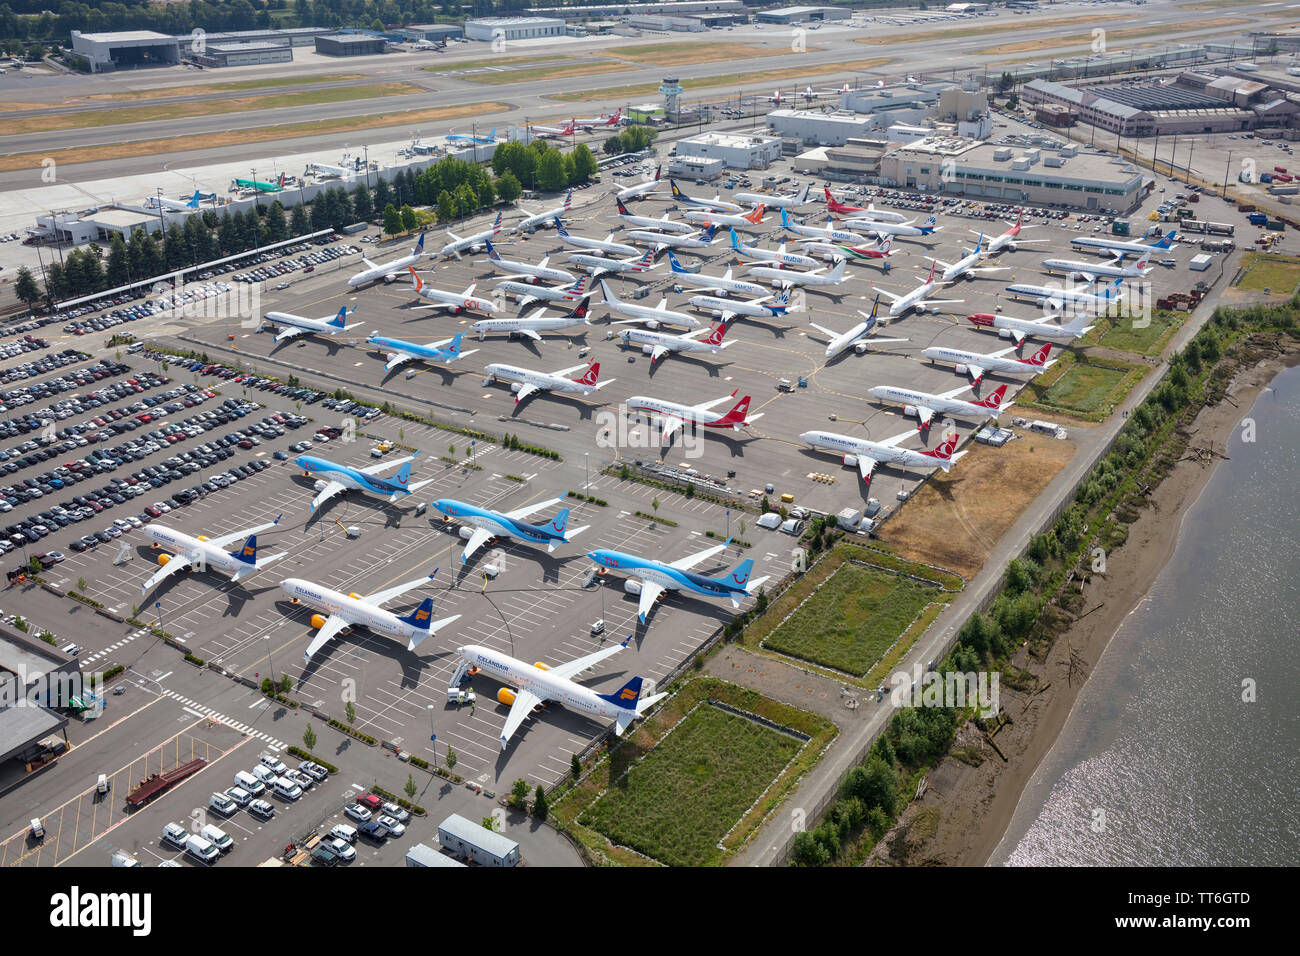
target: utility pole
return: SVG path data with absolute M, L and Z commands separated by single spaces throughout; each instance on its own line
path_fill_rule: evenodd
M 1227 160 L 1225 164 L 1225 172 L 1223 189 L 1221 193 L 1221 198 L 1226 198 L 1226 191 L 1228 187 L 1231 165 L 1232 151 L 1228 151 Z

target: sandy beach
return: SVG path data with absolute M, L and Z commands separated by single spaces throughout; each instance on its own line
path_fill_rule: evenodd
M 1027 783 L 1061 731 L 1087 678 L 1124 619 L 1138 606 L 1175 550 L 1185 515 L 1212 476 L 1215 465 L 1187 460 L 1180 461 L 1149 497 L 1149 505 L 1131 526 L 1125 544 L 1107 556 L 1107 574 L 1094 574 L 1083 591 L 1085 613 L 1055 643 L 1044 661 L 1029 658 L 1023 648 L 1011 661 L 1039 677 L 1039 686 L 1050 681 L 1050 687 L 1034 695 L 1002 686 L 1001 704 L 1011 723 L 996 734 L 995 741 L 1007 759 L 1005 763 L 972 725 L 962 727 L 952 753 L 929 776 L 925 793 L 908 807 L 893 830 L 878 843 L 867 862 L 879 865 L 984 865 L 1000 842 Z M 1190 429 L 1189 448 L 1209 446 L 1222 453 L 1231 434 L 1260 392 L 1280 370 L 1300 363 L 1300 349 L 1293 342 L 1289 354 L 1271 357 L 1237 374 L 1228 390 L 1228 400 L 1202 409 Z M 1071 654 L 1076 656 L 1073 676 L 1070 667 Z

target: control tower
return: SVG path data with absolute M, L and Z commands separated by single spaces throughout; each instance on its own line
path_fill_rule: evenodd
M 659 93 L 665 97 L 665 107 L 668 117 L 677 116 L 680 108 L 679 99 L 684 92 L 678 81 L 678 77 L 665 77 L 659 88 Z

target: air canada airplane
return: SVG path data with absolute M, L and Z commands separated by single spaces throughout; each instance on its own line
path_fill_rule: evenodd
M 194 537 L 161 525 L 147 525 L 142 528 L 142 534 L 153 542 L 150 547 L 169 549 L 173 554 L 161 553 L 157 559 L 162 568 L 153 574 L 141 587 L 142 597 L 167 578 L 182 571 L 214 569 L 230 574 L 232 582 L 238 582 L 284 556 L 279 554 L 258 558 L 256 535 L 278 525 L 280 515 L 274 521 L 211 538 L 204 536 Z M 238 551 L 231 553 L 224 548 L 246 536 L 246 540 Z

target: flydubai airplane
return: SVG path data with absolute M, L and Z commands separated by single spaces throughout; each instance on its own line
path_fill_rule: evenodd
M 1047 242 L 1047 239 L 1024 239 L 1019 237 L 1023 228 L 1032 228 L 1032 226 L 1022 226 L 1023 211 L 1018 214 L 1016 223 L 1004 233 L 990 240 L 990 244 L 984 251 L 986 255 L 994 255 L 1004 250 L 1012 252 L 1016 252 L 1018 245 Z
M 697 231 L 695 227 L 688 223 L 671 219 L 666 211 L 662 217 L 657 218 L 632 214 L 620 198 L 618 202 L 618 217 L 627 225 L 652 229 L 663 232 L 683 234 Z
M 913 310 L 918 314 L 922 314 L 928 310 L 932 311 L 935 305 L 962 303 L 966 300 L 932 299 L 927 297 L 936 285 L 935 273 L 937 264 L 933 259 L 929 278 L 922 284 L 906 294 L 895 294 L 883 289 L 878 290 L 890 299 L 889 316 L 894 317 L 905 315 L 909 310 Z
M 421 297 L 430 300 L 431 304 L 418 306 L 427 309 L 446 309 L 452 314 L 458 315 L 467 310 L 493 314 L 497 311 L 495 303 L 488 299 L 472 295 L 477 283 L 471 283 L 464 292 L 458 293 L 437 289 L 426 285 L 419 277 L 413 268 L 409 268 L 412 279 L 412 289 Z
M 967 316 L 968 319 L 974 326 L 996 330 L 1000 337 L 1014 339 L 1017 347 L 1022 345 L 1027 336 L 1043 339 L 1080 339 L 1095 326 L 1086 324 L 1089 317 L 1086 313 L 1077 316 L 1068 323 L 1061 325 L 1053 324 L 1048 317 L 1034 320 L 1020 319 L 989 313 L 978 313 Z
M 544 256 L 538 264 L 504 259 L 488 239 L 485 244 L 489 256 L 487 263 L 498 269 L 505 271 L 510 279 L 529 277 L 527 281 L 531 283 L 542 280 L 556 282 L 575 282 L 575 276 L 566 270 L 548 267 L 549 256 Z
M 812 269 L 818 267 L 818 261 L 812 257 L 795 253 L 788 253 L 783 241 L 776 251 L 763 249 L 754 245 L 741 243 L 734 229 L 730 229 L 730 248 L 739 256 L 757 261 L 775 262 L 780 266 L 791 266 Z
M 473 505 L 454 499 L 439 499 L 432 502 L 433 506 L 443 513 L 445 523 L 457 522 L 460 526 L 459 536 L 467 541 L 461 557 L 462 564 L 467 563 L 478 549 L 496 539 L 506 538 L 523 543 L 546 545 L 548 553 L 553 552 L 558 545 L 566 544 L 589 526 L 584 526 L 565 532 L 570 510 L 563 507 L 550 521 L 540 525 L 529 524 L 524 519 L 541 510 L 565 502 L 567 495 L 548 499 L 505 513 Z
M 426 597 L 414 611 L 402 617 L 383 609 L 382 605 L 414 589 L 430 583 L 437 573 L 436 568 L 433 574 L 366 596 L 354 592 L 345 594 L 299 578 L 287 578 L 279 585 L 293 605 L 304 604 L 322 613 L 312 614 L 310 625 L 318 630 L 304 653 L 305 663 L 336 636 L 348 633 L 355 627 L 364 627 L 377 633 L 407 641 L 407 650 L 412 651 L 425 639 L 458 619 L 460 614 L 433 621 L 433 599 Z
M 478 321 L 469 326 L 469 331 L 477 333 L 481 342 L 487 334 L 498 333 L 506 333 L 509 339 L 517 335 L 542 343 L 541 332 L 557 332 L 582 325 L 590 325 L 586 301 L 578 301 L 568 315 L 551 317 L 546 316 L 545 309 L 540 309 L 530 315 L 508 318 L 491 318 Z
M 572 195 L 572 188 L 566 192 L 563 203 L 559 206 L 537 213 L 528 215 L 513 227 L 512 231 L 532 233 L 535 229 L 544 227 L 551 221 L 567 213 L 571 207 Z
M 918 417 L 918 430 L 927 431 L 935 414 L 960 417 L 975 422 L 981 422 L 1013 406 L 1013 402 L 1001 403 L 1009 385 L 1004 383 L 983 398 L 973 401 L 958 400 L 956 396 L 969 390 L 971 386 L 965 386 L 940 394 L 934 394 L 889 386 L 870 387 L 869 392 L 881 402 L 903 406 L 904 415 Z
M 591 250 L 611 255 L 639 255 L 639 250 L 632 246 L 626 244 L 613 241 L 614 231 L 610 232 L 608 237 L 604 240 L 572 235 L 557 216 L 556 223 L 557 235 L 563 244 L 577 248 Z
M 701 323 L 688 313 L 667 309 L 667 298 L 662 298 L 657 307 L 642 306 L 621 301 L 602 279 L 600 283 L 604 299 L 611 313 L 626 317 L 615 324 L 626 324 L 641 323 L 653 330 L 662 325 L 670 325 L 692 329 L 700 329 Z
M 667 248 L 690 249 L 707 249 L 719 241 L 715 234 L 717 227 L 710 225 L 697 235 L 679 235 L 659 233 L 647 230 L 632 230 L 626 233 L 627 238 L 640 242 L 651 243 L 655 251 Z
M 970 374 L 973 385 L 979 385 L 986 373 L 1009 375 L 1026 375 L 1035 376 L 1056 364 L 1056 360 L 1047 360 L 1053 344 L 1047 343 L 1028 359 L 1006 358 L 1016 351 L 1015 346 L 987 354 L 943 347 L 930 347 L 923 350 L 922 355 L 933 363 L 941 362 L 953 364 L 956 374 Z
M 367 338 L 367 344 L 378 346 L 386 355 L 385 371 L 390 371 L 408 362 L 421 361 L 431 363 L 453 363 L 466 356 L 473 354 L 477 349 L 462 351 L 463 332 L 459 332 L 453 337 L 421 345 L 396 339 L 381 336 L 376 333 Z
M 735 398 L 737 392 L 733 391 L 729 395 L 693 406 L 644 396 L 632 396 L 625 403 L 626 410 L 635 417 L 644 417 L 661 431 L 661 443 L 666 442 L 687 423 L 704 427 L 738 430 L 746 428 L 763 416 L 763 412 L 749 417 L 750 395 L 743 396 L 729 411 L 720 414 L 712 411 L 714 407 Z
M 863 207 L 845 204 L 835 199 L 828 188 L 824 187 L 828 213 L 840 215 L 862 214 L 856 218 L 864 220 L 879 222 L 904 223 L 909 221 L 906 216 L 897 212 L 882 210 L 876 210 L 873 203 L 869 203 L 867 207 Z
M 202 536 L 194 537 L 161 525 L 144 525 L 141 533 L 152 542 L 151 549 L 165 548 L 173 553 L 158 555 L 158 562 L 161 568 L 142 584 L 141 592 L 142 597 L 167 578 L 182 571 L 215 569 L 231 575 L 231 582 L 238 582 L 284 556 L 279 554 L 258 558 L 256 535 L 276 526 L 281 516 L 274 520 L 251 528 L 213 537 Z M 246 541 L 238 551 L 231 553 L 224 548 L 246 537 Z
M 318 475 L 315 488 L 318 493 L 309 506 L 309 511 L 314 513 L 319 507 L 331 499 L 350 490 L 358 490 L 388 498 L 390 504 L 426 485 L 433 479 L 410 483 L 411 465 L 419 455 L 418 451 L 412 455 L 362 468 L 355 468 L 308 455 L 300 455 L 292 460 L 307 476 Z M 397 465 L 402 466 L 391 479 L 379 478 L 379 473 Z
M 499 211 L 490 229 L 469 236 L 459 237 L 449 229 L 445 232 L 451 239 L 439 251 L 439 256 L 453 256 L 459 260 L 463 252 L 475 253 L 483 249 L 486 241 L 496 237 L 501 228 L 502 215 Z
M 724 323 L 736 316 L 763 318 L 775 317 L 787 314 L 789 305 L 790 291 L 786 288 L 776 295 L 767 294 L 752 300 L 741 300 L 725 299 L 704 295 L 693 296 L 687 301 L 695 309 L 711 313 L 714 318 L 721 319 Z
M 510 280 L 503 280 L 497 284 L 496 290 L 506 295 L 514 296 L 521 310 L 536 301 L 553 302 L 578 302 L 593 294 L 589 288 L 590 276 L 584 274 L 575 282 L 565 286 L 552 287 Z
M 145 202 L 146 206 L 156 208 L 160 206 L 166 209 L 177 211 L 198 210 L 201 196 L 200 190 L 196 189 L 192 197 L 186 201 L 181 201 L 159 196 L 148 197 Z
M 424 233 L 422 233 L 410 254 L 383 265 L 377 265 L 362 255 L 362 262 L 367 267 L 348 279 L 348 287 L 355 288 L 380 280 L 391 282 L 409 267 L 419 263 L 424 253 Z
M 830 222 L 821 227 L 800 225 L 791 220 L 787 211 L 782 208 L 780 216 L 782 228 L 791 233 L 805 237 L 810 237 L 812 241 L 825 243 L 836 242 L 855 244 L 861 244 L 865 242 L 864 236 L 850 231 L 834 229 Z
M 801 191 L 793 195 L 738 193 L 734 195 L 736 199 L 752 205 L 762 204 L 769 208 L 793 209 L 807 204 L 809 200 L 810 185 L 806 184 Z
M 267 312 L 263 318 L 282 327 L 273 340 L 277 342 L 309 334 L 334 336 L 364 323 L 345 323 L 345 317 L 350 313 L 345 305 L 333 318 L 311 319 L 287 313 L 275 312 Z
M 723 323 L 708 329 L 708 334 L 701 338 L 695 338 L 705 333 L 704 328 L 680 335 L 675 335 L 639 329 L 620 330 L 619 336 L 625 344 L 640 344 L 643 353 L 650 356 L 652 365 L 668 354 L 677 353 L 705 352 L 715 354 L 732 344 L 722 342 L 729 326 Z
M 824 356 L 829 360 L 851 347 L 860 355 L 865 353 L 872 343 L 893 343 L 910 341 L 910 339 L 883 339 L 874 337 L 879 328 L 883 328 L 888 322 L 880 322 L 878 317 L 879 297 L 877 296 L 870 314 L 859 311 L 864 320 L 844 333 L 838 333 L 828 328 L 809 322 L 810 326 L 830 338 Z
M 876 465 L 890 465 L 905 471 L 937 467 L 947 472 L 965 452 L 952 453 L 960 440 L 956 433 L 949 434 L 934 450 L 914 450 L 899 448 L 898 444 L 915 434 L 911 430 L 879 442 L 829 432 L 811 431 L 800 435 L 801 440 L 813 448 L 841 455 L 844 466 L 857 467 L 864 483 L 869 484 Z
M 1111 256 L 1120 261 L 1129 256 L 1148 254 L 1153 251 L 1164 251 L 1173 247 L 1175 239 L 1172 230 L 1154 243 L 1137 242 L 1103 238 L 1082 236 L 1071 239 L 1071 245 L 1084 250 Z
M 786 287 L 799 286 L 830 286 L 842 284 L 853 276 L 846 274 L 846 260 L 836 258 L 835 265 L 828 270 L 823 266 L 805 272 L 760 266 L 750 267 L 749 276 L 765 279 Z
M 744 214 L 728 214 L 718 213 L 706 210 L 687 210 L 683 215 L 683 219 L 696 225 L 713 227 L 720 226 L 728 226 L 744 229 L 754 229 L 762 227 L 764 220 L 765 205 L 760 202 L 751 212 Z
M 653 271 L 659 267 L 654 261 L 654 250 L 650 249 L 640 256 L 632 256 L 622 259 L 615 259 L 604 256 L 578 253 L 570 254 L 569 261 L 588 270 L 591 278 L 598 278 L 606 274 L 635 274 Z
M 494 126 L 486 137 L 480 137 L 472 135 L 460 134 L 447 134 L 444 138 L 447 143 L 455 145 L 469 146 L 476 145 L 493 145 L 496 141 Z
M 939 280 L 945 283 L 953 282 L 964 277 L 968 280 L 973 280 L 978 277 L 1002 271 L 1007 271 L 1008 267 L 988 267 L 978 265 L 983 259 L 985 252 L 982 248 L 983 242 L 982 232 L 974 249 L 955 263 L 948 263 L 937 259 L 933 261 L 946 267 Z
M 625 641 L 564 664 L 550 665 L 541 662 L 531 665 L 498 651 L 478 645 L 468 645 L 457 648 L 456 652 L 474 673 L 492 677 L 506 685 L 499 689 L 496 699 L 510 707 L 499 739 L 503 751 L 524 721 L 543 703 L 556 702 L 571 710 L 597 717 L 615 719 L 615 734 L 621 736 L 635 719 L 642 716 L 667 693 L 661 693 L 642 698 L 643 677 L 635 676 L 614 693 L 602 694 L 576 683 L 573 678 L 626 647 Z
M 725 294 L 749 295 L 766 298 L 770 294 L 765 287 L 756 283 L 732 278 L 732 270 L 730 266 L 722 277 L 688 271 L 681 264 L 670 249 L 667 254 L 673 279 L 679 284 L 705 291 L 713 291 Z
M 639 596 L 638 616 L 643 625 L 660 596 L 669 591 L 684 591 L 698 595 L 727 597 L 736 609 L 767 580 L 767 576 L 750 581 L 754 560 L 745 558 L 731 573 L 716 578 L 693 572 L 692 568 L 722 552 L 729 545 L 729 541 L 670 563 L 640 557 L 612 550 L 602 549 L 591 552 L 586 555 L 602 569 L 599 573 L 610 570 L 629 575 L 623 586 L 628 593 Z
M 616 194 L 617 200 L 620 204 L 630 200 L 641 199 L 654 193 L 660 184 L 660 177 L 662 166 L 656 166 L 654 178 L 648 178 L 641 183 L 621 189 Z
M 1092 263 L 1054 258 L 1043 260 L 1042 265 L 1048 273 L 1065 273 L 1068 279 L 1081 278 L 1090 283 L 1099 278 L 1142 278 L 1152 271 L 1148 264 L 1153 250 L 1147 250 L 1131 267 L 1120 264 L 1123 260 L 1115 260 L 1113 264 Z
M 484 384 L 490 384 L 495 381 L 509 381 L 511 391 L 515 393 L 514 401 L 517 405 L 539 391 L 555 391 L 575 394 L 588 395 L 616 380 L 612 379 L 597 383 L 600 366 L 597 361 L 589 365 L 583 364 L 552 373 L 546 373 L 504 364 L 493 364 L 486 367 L 487 378 Z M 586 370 L 578 379 L 570 379 L 566 376 L 581 370 Z
M 674 180 L 670 178 L 671 195 L 674 201 L 683 206 L 702 208 L 720 212 L 730 212 L 737 213 L 743 211 L 743 207 L 738 204 L 722 200 L 718 194 L 711 200 L 693 197 L 682 192 Z

